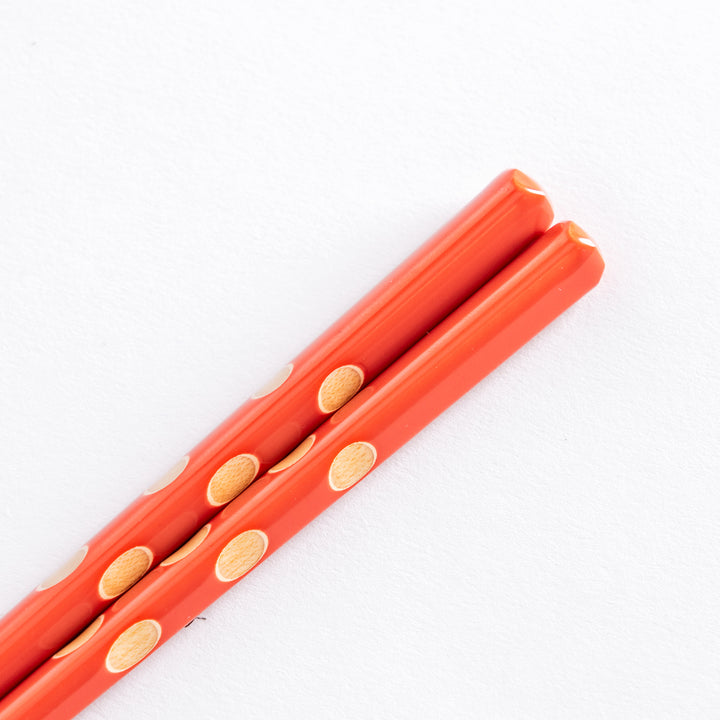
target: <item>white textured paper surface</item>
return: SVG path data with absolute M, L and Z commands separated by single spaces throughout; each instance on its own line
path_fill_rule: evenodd
M 12 606 L 254 390 L 507 166 L 518 166 L 545 186 L 560 219 L 574 219 L 598 241 L 608 267 L 599 287 L 345 497 L 82 714 L 82 720 L 194 718 L 711 718 L 720 706 L 720 535 L 718 277 L 720 271 L 719 12 L 715 3 L 436 2 L 290 3 L 181 2 L 53 3 L 7 0 L 0 9 L 0 490 L 0 614 Z

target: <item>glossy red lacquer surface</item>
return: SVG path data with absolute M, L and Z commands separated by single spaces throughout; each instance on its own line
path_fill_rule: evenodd
M 371 468 L 378 465 L 596 284 L 605 266 L 594 244 L 571 222 L 553 227 L 315 431 L 313 441 L 306 453 L 283 470 L 267 473 L 210 520 L 208 533 L 194 549 L 176 563 L 154 569 L 107 610 L 96 633 L 71 653 L 48 661 L 0 703 L 0 720 L 65 720 L 73 716 L 126 673 L 110 671 L 116 649 L 130 628 L 146 626 L 159 635 L 151 650 L 156 649 L 240 579 L 225 581 L 222 560 L 238 541 L 255 539 L 257 554 L 245 556 L 244 572 L 276 551 L 285 542 L 344 493 Z M 360 461 L 337 464 L 343 456 Z M 351 484 L 338 490 L 342 478 Z M 339 468 L 351 473 L 342 477 Z
M 553 218 L 549 202 L 535 183 L 518 171 L 504 172 L 453 219 L 293 361 L 291 370 L 278 389 L 262 397 L 250 399 L 189 453 L 177 479 L 155 492 L 141 496 L 86 544 L 80 563 L 64 578 L 49 587 L 35 591 L 0 620 L 0 697 L 69 640 L 135 581 L 133 575 L 151 569 L 217 513 L 224 502 L 211 503 L 208 498 L 208 483 L 222 466 L 243 454 L 250 460 L 258 478 L 330 414 L 319 405 L 318 394 L 324 380 L 337 369 L 348 365 L 360 385 L 366 384 L 520 252 L 535 237 L 545 230 Z M 121 568 L 112 586 L 121 590 L 111 597 L 102 597 L 99 583 L 112 564 L 124 553 L 130 553 L 135 569 Z

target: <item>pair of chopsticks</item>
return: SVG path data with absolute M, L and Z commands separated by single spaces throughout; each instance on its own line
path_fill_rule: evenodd
M 502 174 L 446 225 L 78 552 L 71 561 L 0 621 L 0 720 L 65 719 L 75 715 L 268 556 L 596 284 L 605 266 L 596 247 L 576 224 L 564 222 L 547 230 L 554 214 L 541 188 L 518 170 Z

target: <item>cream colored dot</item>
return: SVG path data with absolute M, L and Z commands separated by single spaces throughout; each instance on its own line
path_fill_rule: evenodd
M 251 396 L 251 399 L 258 399 L 269 395 L 283 385 L 290 376 L 293 370 L 293 364 L 291 363 L 285 366 L 270 380 Z
M 208 484 L 207 497 L 211 505 L 218 506 L 228 503 L 249 486 L 256 476 L 259 468 L 259 463 L 256 457 L 250 454 L 241 454 L 227 461 L 215 473 Z
M 176 563 L 185 558 L 200 546 L 207 536 L 212 525 L 208 524 L 202 528 L 189 540 L 181 547 L 160 563 L 160 566 L 168 566 Z
M 179 461 L 153 485 L 145 491 L 145 495 L 155 493 L 166 487 L 175 481 L 183 472 L 187 466 L 190 458 L 186 455 Z
M 267 471 L 269 473 L 277 473 L 297 463 L 310 449 L 314 443 L 315 439 L 315 434 L 309 436 L 283 459 Z
M 364 381 L 364 372 L 355 365 L 347 365 L 338 368 L 329 374 L 322 383 L 318 395 L 318 404 L 321 411 L 325 413 L 330 413 L 339 409 L 359 391 Z
M 88 551 L 88 546 L 83 546 L 60 568 L 52 575 L 44 580 L 36 589 L 39 591 L 46 590 L 62 581 L 74 572 L 80 565 L 86 556 Z
M 117 673 L 125 671 L 135 665 L 143 659 L 155 648 L 161 637 L 162 629 L 158 621 L 147 619 L 134 624 L 124 631 L 113 643 L 106 657 L 105 663 L 108 670 L 112 673 Z
M 153 554 L 147 547 L 137 546 L 126 551 L 116 558 L 105 571 L 100 581 L 98 589 L 101 598 L 109 599 L 119 596 L 137 582 L 149 569 L 153 560 Z
M 221 552 L 216 563 L 215 572 L 219 580 L 225 582 L 234 581 L 250 570 L 262 557 L 265 553 L 268 545 L 268 538 L 264 532 L 257 530 L 250 530 L 242 533 L 229 542 Z
M 376 461 L 377 454 L 373 445 L 366 442 L 355 442 L 342 449 L 333 460 L 329 473 L 329 480 L 330 486 L 333 490 L 340 491 L 347 489 L 356 483 L 371 470 Z
M 99 629 L 104 620 L 104 615 L 101 615 L 97 618 L 76 637 L 51 657 L 54 659 L 59 659 L 73 652 L 86 643 L 92 638 Z

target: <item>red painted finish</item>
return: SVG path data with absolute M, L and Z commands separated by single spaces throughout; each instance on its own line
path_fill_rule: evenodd
M 322 380 L 337 367 L 350 364 L 361 369 L 368 383 L 544 231 L 552 220 L 551 205 L 535 183 L 518 171 L 510 170 L 500 175 L 464 209 L 293 361 L 293 371 L 281 387 L 263 398 L 249 400 L 189 453 L 189 463 L 177 480 L 158 492 L 141 496 L 88 543 L 88 553 L 74 573 L 52 587 L 31 594 L 0 621 L 0 697 L 79 632 L 112 601 L 99 596 L 98 584 L 106 568 L 123 552 L 140 545 L 153 553 L 152 568 L 217 513 L 219 508 L 210 504 L 206 495 L 209 479 L 226 461 L 242 453 L 251 453 L 259 460 L 259 477 L 328 416 L 319 409 L 317 397 Z
M 299 461 L 283 470 L 263 476 L 210 521 L 210 533 L 196 549 L 175 564 L 153 570 L 106 611 L 100 629 L 88 642 L 64 657 L 48 661 L 0 703 L 0 720 L 67 720 L 124 675 L 107 671 L 104 661 L 115 639 L 132 624 L 147 619 L 157 622 L 163 628 L 158 647 L 235 583 L 221 582 L 215 574 L 216 561 L 223 548 L 240 533 L 251 530 L 262 531 L 269 541 L 263 560 L 344 493 L 332 489 L 328 474 L 334 459 L 342 449 L 353 443 L 369 443 L 376 451 L 376 467 L 597 283 L 604 267 L 601 255 L 580 229 L 570 222 L 553 227 L 316 430 L 313 446 Z

